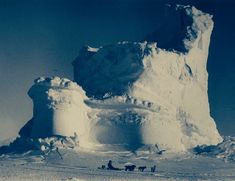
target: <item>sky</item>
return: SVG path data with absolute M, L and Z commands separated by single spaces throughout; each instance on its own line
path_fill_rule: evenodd
M 235 3 L 231 0 L 180 0 L 104 0 L 17 0 L 0 0 L 0 114 L 0 140 L 6 139 L 16 136 L 19 130 L 32 116 L 32 104 L 31 100 L 27 95 L 27 91 L 33 83 L 34 79 L 41 76 L 58 76 L 73 79 L 73 72 L 71 62 L 75 59 L 83 45 L 88 45 L 96 47 L 121 41 L 140 41 L 148 34 L 154 31 L 161 25 L 164 7 L 164 4 L 185 4 L 194 5 L 198 8 L 213 15 L 215 25 L 211 39 L 210 49 L 207 67 L 209 74 L 209 85 L 208 89 L 211 114 L 215 120 L 219 130 L 222 135 L 235 135 L 235 95 L 234 91 L 235 87 L 235 20 L 234 22 Z

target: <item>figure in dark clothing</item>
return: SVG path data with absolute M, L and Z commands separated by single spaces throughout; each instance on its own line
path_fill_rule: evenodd
M 151 172 L 155 172 L 156 170 L 156 166 L 155 164 L 152 168 L 151 166 Z
M 107 169 L 112 170 L 121 170 L 118 168 L 113 167 L 112 162 L 110 159 L 107 166 Z

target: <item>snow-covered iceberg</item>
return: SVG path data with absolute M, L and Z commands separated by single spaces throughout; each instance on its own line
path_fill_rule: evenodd
M 138 42 L 122 42 L 97 48 L 84 47 L 77 58 L 73 62 L 75 82 L 59 77 L 46 78 L 42 77 L 35 80 L 34 84 L 28 92 L 34 103 L 33 117 L 20 131 L 20 136 L 11 146 L 27 143 L 34 144 L 38 147 L 60 143 L 64 147 L 68 141 L 77 145 L 78 140 L 81 147 L 100 145 L 106 145 L 108 149 L 112 145 L 121 145 L 128 149 L 135 150 L 155 146 L 158 152 L 169 151 L 184 151 L 199 145 L 215 145 L 223 140 L 218 132 L 214 121 L 210 114 L 207 91 L 208 74 L 206 68 L 210 38 L 213 27 L 212 17 L 208 14 L 202 12 L 193 7 L 187 6 L 177 6 L 173 8 L 170 6 L 170 14 L 174 9 L 174 14 L 168 17 L 177 18 L 171 20 L 178 35 L 173 39 L 166 38 L 166 42 L 160 41 L 165 49 L 158 46 L 156 32 L 146 39 L 150 41 Z
M 86 102 L 94 111 L 89 116 L 92 122 L 91 127 L 94 139 L 99 143 L 110 144 L 125 144 L 134 146 L 146 144 L 156 144 L 163 149 L 180 151 L 200 145 L 204 144 L 211 145 L 219 143 L 222 139 L 217 131 L 215 123 L 210 114 L 207 91 L 208 74 L 206 68 L 210 38 L 213 27 L 212 16 L 202 12 L 193 7 L 187 6 L 178 6 L 174 8 L 176 16 L 169 17 L 176 17 L 177 27 L 177 32 L 181 32 L 180 36 L 175 37 L 174 46 L 168 46 L 170 49 L 161 49 L 152 37 L 151 42 L 120 42 L 116 44 L 104 46 L 99 48 L 84 47 L 77 58 L 73 61 L 74 73 L 74 79 L 85 91 L 87 96 L 93 99 Z M 174 19 L 171 20 L 175 24 Z

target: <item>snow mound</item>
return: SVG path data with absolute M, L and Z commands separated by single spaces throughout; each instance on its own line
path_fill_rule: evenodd
M 33 118 L 21 129 L 19 134 L 23 137 L 36 138 L 42 138 L 54 136 L 56 135 L 67 136 L 67 137 L 77 135 L 80 141 L 80 145 L 86 146 L 89 142 L 89 131 L 88 133 L 89 125 L 89 120 L 87 114 L 89 109 L 84 102 L 85 99 L 87 99 L 83 90 L 75 83 L 69 80 L 64 78 L 54 77 L 46 78 L 42 77 L 35 80 L 34 85 L 29 89 L 28 95 L 32 98 L 34 106 L 33 113 Z
M 74 80 L 85 90 L 86 94 L 90 99 L 86 103 L 93 111 L 88 115 L 92 122 L 91 127 L 93 139 L 102 144 L 122 144 L 131 145 L 135 148 L 150 144 L 157 145 L 164 150 L 179 151 L 186 150 L 202 144 L 213 145 L 218 144 L 222 139 L 217 131 L 215 123 L 210 114 L 207 91 L 208 74 L 206 68 L 210 38 L 213 27 L 212 16 L 202 12 L 193 7 L 187 6 L 178 6 L 173 9 L 174 13 L 172 16 L 172 7 L 169 16 L 173 18 L 176 13 L 178 18 L 177 22 L 168 21 L 179 24 L 176 32 L 181 32 L 180 36 L 172 37 L 176 43 L 174 46 L 166 50 L 158 47 L 158 39 L 153 39 L 148 42 L 121 42 L 112 45 L 108 45 L 95 49 L 91 49 L 91 47 L 84 47 L 77 58 L 73 61 L 74 73 Z M 173 45 L 171 40 L 168 45 Z M 161 37 L 167 38 L 167 35 Z
M 223 141 L 223 142 L 220 143 L 216 145 L 206 146 L 208 145 L 197 146 L 194 150 L 195 153 L 200 155 L 211 156 L 224 159 L 224 160 L 229 161 L 235 161 L 235 137 L 225 137 Z

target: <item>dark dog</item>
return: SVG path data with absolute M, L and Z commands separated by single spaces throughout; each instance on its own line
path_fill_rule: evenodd
M 156 170 L 156 166 L 155 164 L 152 168 L 151 166 L 151 172 L 155 172 Z
M 106 169 L 106 166 L 104 165 L 100 166 L 102 167 L 98 167 L 98 169 Z
M 139 171 L 143 172 L 146 168 L 146 166 L 139 166 L 138 169 Z
M 135 171 L 133 170 L 137 167 L 134 165 L 126 165 L 125 167 L 125 171 Z

